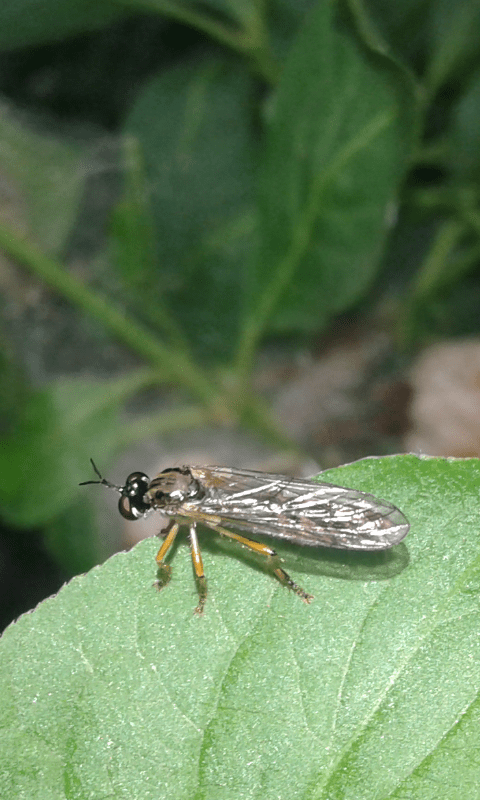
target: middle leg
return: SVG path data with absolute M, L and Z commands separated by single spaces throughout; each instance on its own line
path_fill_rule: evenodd
M 207 595 L 207 585 L 204 573 L 203 563 L 199 546 L 196 528 L 196 523 L 190 523 L 190 537 L 191 553 L 199 597 L 199 603 L 194 612 L 202 615 Z

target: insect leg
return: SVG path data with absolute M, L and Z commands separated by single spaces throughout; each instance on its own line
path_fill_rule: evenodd
M 229 531 L 221 526 L 205 521 L 202 522 L 222 535 L 240 543 L 243 546 L 257 553 L 266 557 L 275 577 L 283 584 L 296 593 L 304 602 L 309 603 L 313 598 L 313 596 L 305 592 L 305 590 L 299 586 L 293 581 L 285 570 L 279 566 L 280 560 L 275 550 L 259 542 Z
M 204 573 L 203 564 L 196 531 L 196 523 L 190 523 L 190 535 L 191 553 L 199 597 L 199 604 L 195 609 L 195 613 L 202 614 L 207 595 L 207 585 Z
M 156 556 L 156 560 L 158 567 L 158 578 L 154 584 L 159 591 L 168 583 L 171 577 L 172 569 L 170 565 L 164 563 L 164 559 L 168 551 L 172 545 L 180 528 L 180 524 L 172 520 L 166 531 L 167 535 L 160 548 Z

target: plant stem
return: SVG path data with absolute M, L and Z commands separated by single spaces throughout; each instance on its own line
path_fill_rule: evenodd
M 427 296 L 439 286 L 444 280 L 449 268 L 449 264 L 452 254 L 465 232 L 465 225 L 454 218 L 440 226 L 432 247 L 417 273 L 411 288 L 413 299 Z
M 174 380 L 189 391 L 217 416 L 219 407 L 218 391 L 214 384 L 193 364 L 187 354 L 178 349 L 166 346 L 155 338 L 147 329 L 93 290 L 51 258 L 45 255 L 37 248 L 14 233 L 0 226 L 0 245 L 5 252 L 44 280 L 49 286 L 58 291 L 77 307 L 81 308 L 99 321 L 149 363 L 161 372 L 164 380 Z
M 268 46 L 266 28 L 259 14 L 248 17 L 237 14 L 237 19 L 228 20 L 207 12 L 207 5 L 199 12 L 190 4 L 169 0 L 122 0 L 124 6 L 132 9 L 139 10 L 143 9 L 150 12 L 170 17 L 206 34 L 227 48 L 251 59 L 255 71 L 266 81 L 273 84 L 278 80 L 279 69 Z M 243 22 L 244 28 L 240 28 Z
M 263 403 L 243 386 L 237 393 L 226 393 L 193 364 L 188 355 L 178 349 L 162 344 L 144 327 L 67 271 L 56 261 L 40 252 L 37 248 L 12 232 L 0 226 L 0 247 L 10 256 L 28 268 L 71 302 L 96 319 L 151 365 L 153 370 L 139 371 L 125 383 L 125 397 L 137 388 L 169 380 L 182 386 L 201 402 L 202 407 L 192 407 L 170 412 L 164 412 L 156 417 L 149 417 L 131 425 L 128 441 L 179 427 L 193 427 L 207 422 L 228 423 L 239 422 L 248 428 L 256 430 L 267 440 L 276 445 L 298 453 L 298 449 L 281 430 Z
M 157 414 L 149 415 L 143 417 L 130 420 L 128 426 L 126 426 L 122 434 L 122 446 L 128 446 L 143 439 L 173 431 L 199 427 L 209 421 L 207 412 L 202 407 L 186 407 L 163 411 Z

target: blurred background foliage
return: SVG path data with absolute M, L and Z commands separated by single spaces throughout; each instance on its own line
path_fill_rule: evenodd
M 3 0 L 0 9 L 0 236 L 2 292 L 0 510 L 3 523 L 2 623 L 60 585 L 61 580 L 90 567 L 113 549 L 96 533 L 94 516 L 77 484 L 89 477 L 89 456 L 106 465 L 121 449 L 172 431 L 225 428 L 247 431 L 281 451 L 307 452 L 327 467 L 345 458 L 402 449 L 410 386 L 407 369 L 418 352 L 436 340 L 478 336 L 480 329 L 480 6 L 475 0 L 332 1 L 292 0 L 207 0 L 201 3 L 171 0 L 43 0 Z M 321 360 L 346 334 L 353 366 L 369 362 L 355 383 L 359 395 L 375 399 L 380 440 L 365 434 L 354 448 L 321 449 L 332 440 L 332 429 L 297 425 L 299 405 L 271 401 L 278 383 L 267 379 L 281 354 L 279 371 L 300 379 L 293 388 L 312 412 L 326 383 Z M 384 337 L 381 357 L 360 355 L 372 330 Z M 350 425 L 363 428 L 348 409 L 335 424 L 336 445 Z M 295 360 L 299 353 L 309 361 L 303 371 Z M 372 417 L 364 413 L 365 427 L 372 428 Z M 336 395 L 324 403 L 343 405 Z

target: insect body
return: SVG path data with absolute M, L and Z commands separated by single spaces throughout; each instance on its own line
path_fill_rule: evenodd
M 159 510 L 171 519 L 158 535 L 165 538 L 156 557 L 159 575 L 156 586 L 160 589 L 167 584 L 171 576 L 171 567 L 165 563 L 165 558 L 181 526 L 188 526 L 193 565 L 197 582 L 199 602 L 195 612 L 202 613 L 207 594 L 207 588 L 196 530 L 197 524 L 201 524 L 266 557 L 276 578 L 308 603 L 313 598 L 294 582 L 281 566 L 276 551 L 266 545 L 229 530 L 229 528 L 293 542 L 302 545 L 370 551 L 386 549 L 400 542 L 408 533 L 409 523 L 401 511 L 390 503 L 366 493 L 330 484 L 253 471 L 214 466 L 200 467 L 186 466 L 164 470 L 151 480 L 141 471 L 129 475 L 124 486 L 117 486 L 104 479 L 92 461 L 93 467 L 100 480 L 85 482 L 81 485 L 96 483 L 102 484 L 120 493 L 119 511 L 126 519 L 135 520 L 152 510 Z

